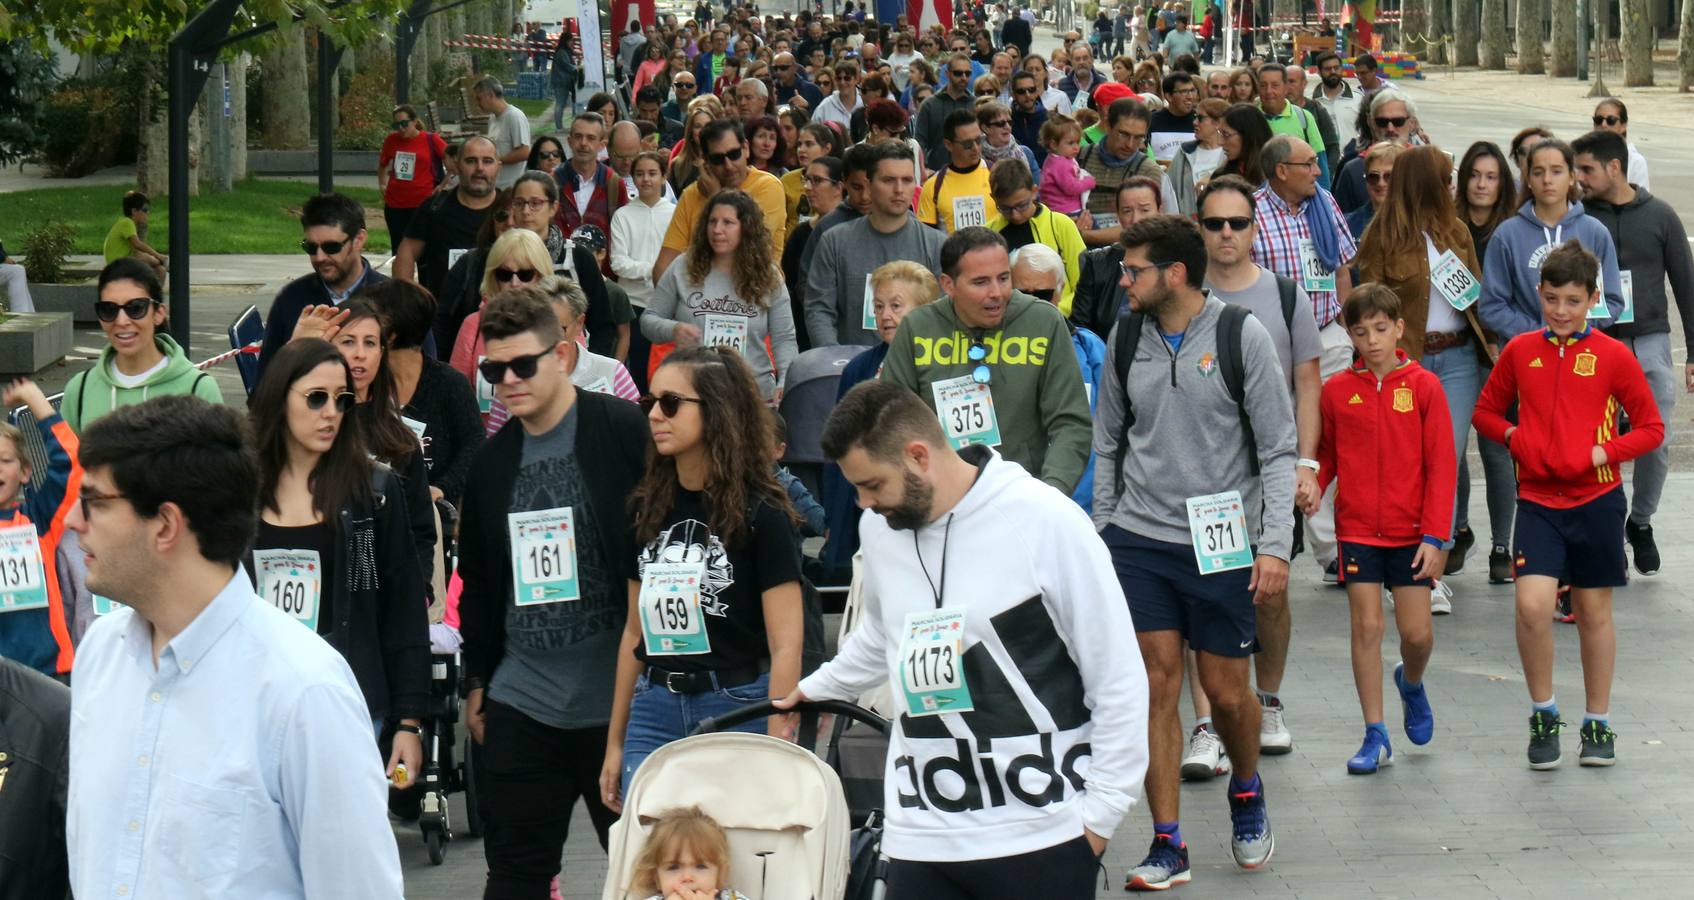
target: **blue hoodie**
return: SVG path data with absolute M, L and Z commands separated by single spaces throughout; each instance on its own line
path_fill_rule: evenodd
M 1600 259 L 1602 288 L 1612 319 L 1622 312 L 1621 284 L 1614 243 L 1604 224 L 1585 214 L 1582 202 L 1573 202 L 1557 226 L 1548 227 L 1535 217 L 1533 200 L 1520 207 L 1517 215 L 1500 224 L 1490 240 L 1483 264 L 1481 297 L 1477 308 L 1484 325 L 1506 339 L 1544 327 L 1538 293 L 1541 262 L 1545 255 L 1561 243 L 1574 238 Z

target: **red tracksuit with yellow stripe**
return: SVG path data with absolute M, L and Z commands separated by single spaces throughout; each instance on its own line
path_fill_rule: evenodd
M 1338 480 L 1335 502 L 1336 537 L 1342 542 L 1381 547 L 1402 547 L 1419 543 L 1427 536 L 1444 541 L 1450 540 L 1456 484 L 1456 462 L 1450 414 L 1439 378 L 1399 350 L 1397 367 L 1380 379 L 1359 361 L 1324 384 L 1320 399 L 1322 434 L 1317 456 L 1320 489 Z
M 1518 335 L 1507 344 L 1483 390 L 1472 421 L 1479 434 L 1502 444 L 1510 423 L 1504 415 L 1513 402 L 1518 403 L 1518 424 L 1508 447 L 1516 464 L 1520 498 L 1552 509 L 1575 508 L 1620 487 L 1619 466 L 1658 447 L 1664 439 L 1664 426 L 1638 360 L 1625 344 L 1590 327 L 1561 340 L 1548 329 Z M 1630 432 L 1619 436 L 1616 425 L 1620 407 L 1629 416 Z M 1605 449 L 1608 463 L 1594 467 L 1590 451 L 1597 445 Z
M 49 603 L 47 609 L 29 609 L 0 614 L 0 654 L 50 675 L 69 673 L 73 662 L 73 647 L 56 566 L 57 549 L 65 530 L 65 519 L 80 493 L 81 470 L 76 461 L 79 445 L 76 435 L 57 413 L 37 423 L 49 457 L 47 478 L 38 490 L 24 489 L 17 505 L 0 510 L 0 527 L 34 524 L 42 557 L 44 583 Z

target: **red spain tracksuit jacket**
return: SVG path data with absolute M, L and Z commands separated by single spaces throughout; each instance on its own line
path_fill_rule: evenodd
M 1373 546 L 1392 547 L 1412 545 L 1428 537 L 1444 542 L 1450 539 L 1456 486 L 1456 462 L 1450 413 L 1438 377 L 1398 350 L 1398 366 L 1380 380 L 1360 360 L 1325 384 L 1320 399 L 1322 434 L 1318 454 L 1320 487 L 1338 481 L 1335 503 L 1336 534 L 1340 541 Z
M 1623 343 L 1590 327 L 1563 340 L 1547 329 L 1518 335 L 1507 344 L 1481 394 L 1472 422 L 1480 435 L 1501 443 L 1510 424 L 1504 414 L 1514 401 L 1519 405 L 1518 424 L 1508 448 L 1516 463 L 1520 498 L 1551 508 L 1575 508 L 1620 487 L 1619 466 L 1658 447 L 1664 439 L 1664 427 L 1649 386 L 1634 354 Z M 1619 435 L 1616 422 L 1620 408 L 1629 415 L 1630 432 Z M 1594 467 L 1590 451 L 1597 445 L 1605 449 L 1608 463 Z

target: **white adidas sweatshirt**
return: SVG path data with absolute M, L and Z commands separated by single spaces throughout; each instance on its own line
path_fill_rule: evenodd
M 942 543 L 947 540 L 943 608 L 966 610 L 964 664 L 974 712 L 897 718 L 885 773 L 885 852 L 895 859 L 941 862 L 999 858 L 1041 850 L 1080 837 L 1085 828 L 1108 839 L 1140 794 L 1147 763 L 1147 679 L 1128 608 L 1109 556 L 1086 514 L 1072 500 L 986 448 L 971 447 L 961 454 L 983 467 L 976 483 L 953 510 L 915 533 L 930 580 L 942 582 Z M 867 511 L 862 521 L 864 619 L 834 658 L 799 684 L 808 698 L 853 700 L 899 674 L 897 655 L 907 614 L 935 610 L 934 595 L 914 547 L 914 532 L 892 530 L 882 516 Z

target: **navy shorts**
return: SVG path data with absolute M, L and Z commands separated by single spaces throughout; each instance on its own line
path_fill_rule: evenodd
M 1624 530 L 1627 508 L 1625 493 L 1621 486 L 1582 505 L 1566 509 L 1551 508 L 1519 498 L 1514 536 L 1516 575 L 1542 575 L 1556 578 L 1577 588 L 1603 588 L 1623 586 L 1627 583 Z
M 1387 547 L 1341 542 L 1340 560 L 1340 578 L 1342 583 L 1381 584 L 1389 588 L 1410 586 L 1432 587 L 1432 579 L 1415 579 L 1413 563 L 1419 544 Z
M 1191 545 L 1156 541 L 1110 525 L 1100 535 L 1111 554 L 1114 567 L 1127 599 L 1137 633 L 1176 629 L 1193 649 L 1224 657 L 1246 657 L 1256 651 L 1256 613 L 1251 589 L 1251 567 L 1208 575 L 1201 574 Z

